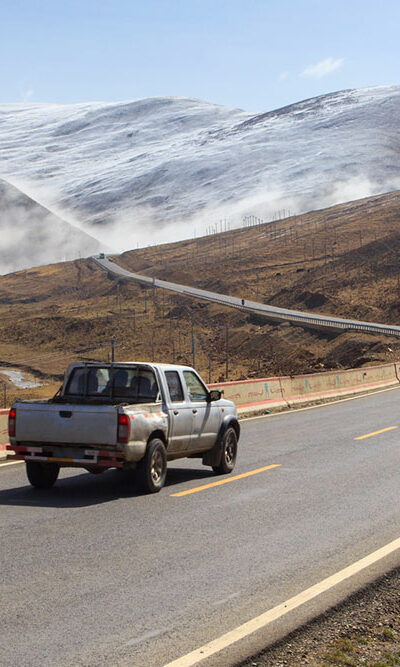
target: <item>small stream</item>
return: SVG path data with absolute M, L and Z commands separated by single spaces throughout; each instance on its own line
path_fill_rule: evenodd
M 34 380 L 27 379 L 21 371 L 15 370 L 6 370 L 0 369 L 0 376 L 3 375 L 7 376 L 13 384 L 17 387 L 21 389 L 29 389 L 39 387 L 43 384 Z

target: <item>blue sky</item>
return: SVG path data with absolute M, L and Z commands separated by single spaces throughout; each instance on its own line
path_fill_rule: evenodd
M 399 83 L 400 0 L 379 2 L 368 0 L 179 0 L 51 0 L 2 0 L 0 7 L 0 102 L 38 102 L 71 103 L 87 101 L 121 101 L 153 96 L 186 96 L 252 111 L 269 110 L 310 97 L 337 90 Z

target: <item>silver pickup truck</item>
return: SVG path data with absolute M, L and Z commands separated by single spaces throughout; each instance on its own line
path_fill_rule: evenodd
M 9 411 L 9 449 L 13 450 L 17 459 L 25 460 L 28 478 L 33 487 L 50 488 L 56 481 L 61 467 L 81 467 L 92 473 L 99 473 L 108 468 L 136 469 L 144 491 L 156 493 L 164 486 L 167 470 L 167 461 L 185 457 L 201 458 L 204 465 L 211 466 L 216 474 L 229 474 L 235 466 L 240 428 L 234 403 L 221 398 L 220 390 L 209 390 L 195 370 L 185 366 L 131 362 L 127 363 L 73 363 L 67 370 L 62 387 L 50 400 L 16 401 Z

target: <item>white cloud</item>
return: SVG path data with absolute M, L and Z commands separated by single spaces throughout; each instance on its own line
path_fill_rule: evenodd
M 344 58 L 334 59 L 330 57 L 325 59 L 314 65 L 309 66 L 301 72 L 300 76 L 305 77 L 318 79 L 323 77 L 333 72 L 338 69 L 342 66 L 344 62 Z
M 30 87 L 21 87 L 20 89 L 20 93 L 21 101 L 25 103 L 29 102 L 33 97 L 34 95 L 34 89 Z

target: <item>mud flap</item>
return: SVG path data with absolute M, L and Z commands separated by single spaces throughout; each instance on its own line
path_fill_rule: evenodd
M 223 441 L 224 435 L 226 431 L 230 426 L 234 427 L 237 434 L 239 440 L 240 428 L 236 418 L 232 416 L 227 416 L 229 417 L 225 418 L 220 428 L 217 439 L 212 449 L 204 453 L 202 460 L 203 465 L 215 467 L 213 466 L 219 466 L 221 461 L 223 445 Z
M 203 456 L 202 461 L 203 465 L 210 466 L 217 466 L 220 464 L 222 452 L 222 438 L 218 438 L 212 449 L 206 452 Z

